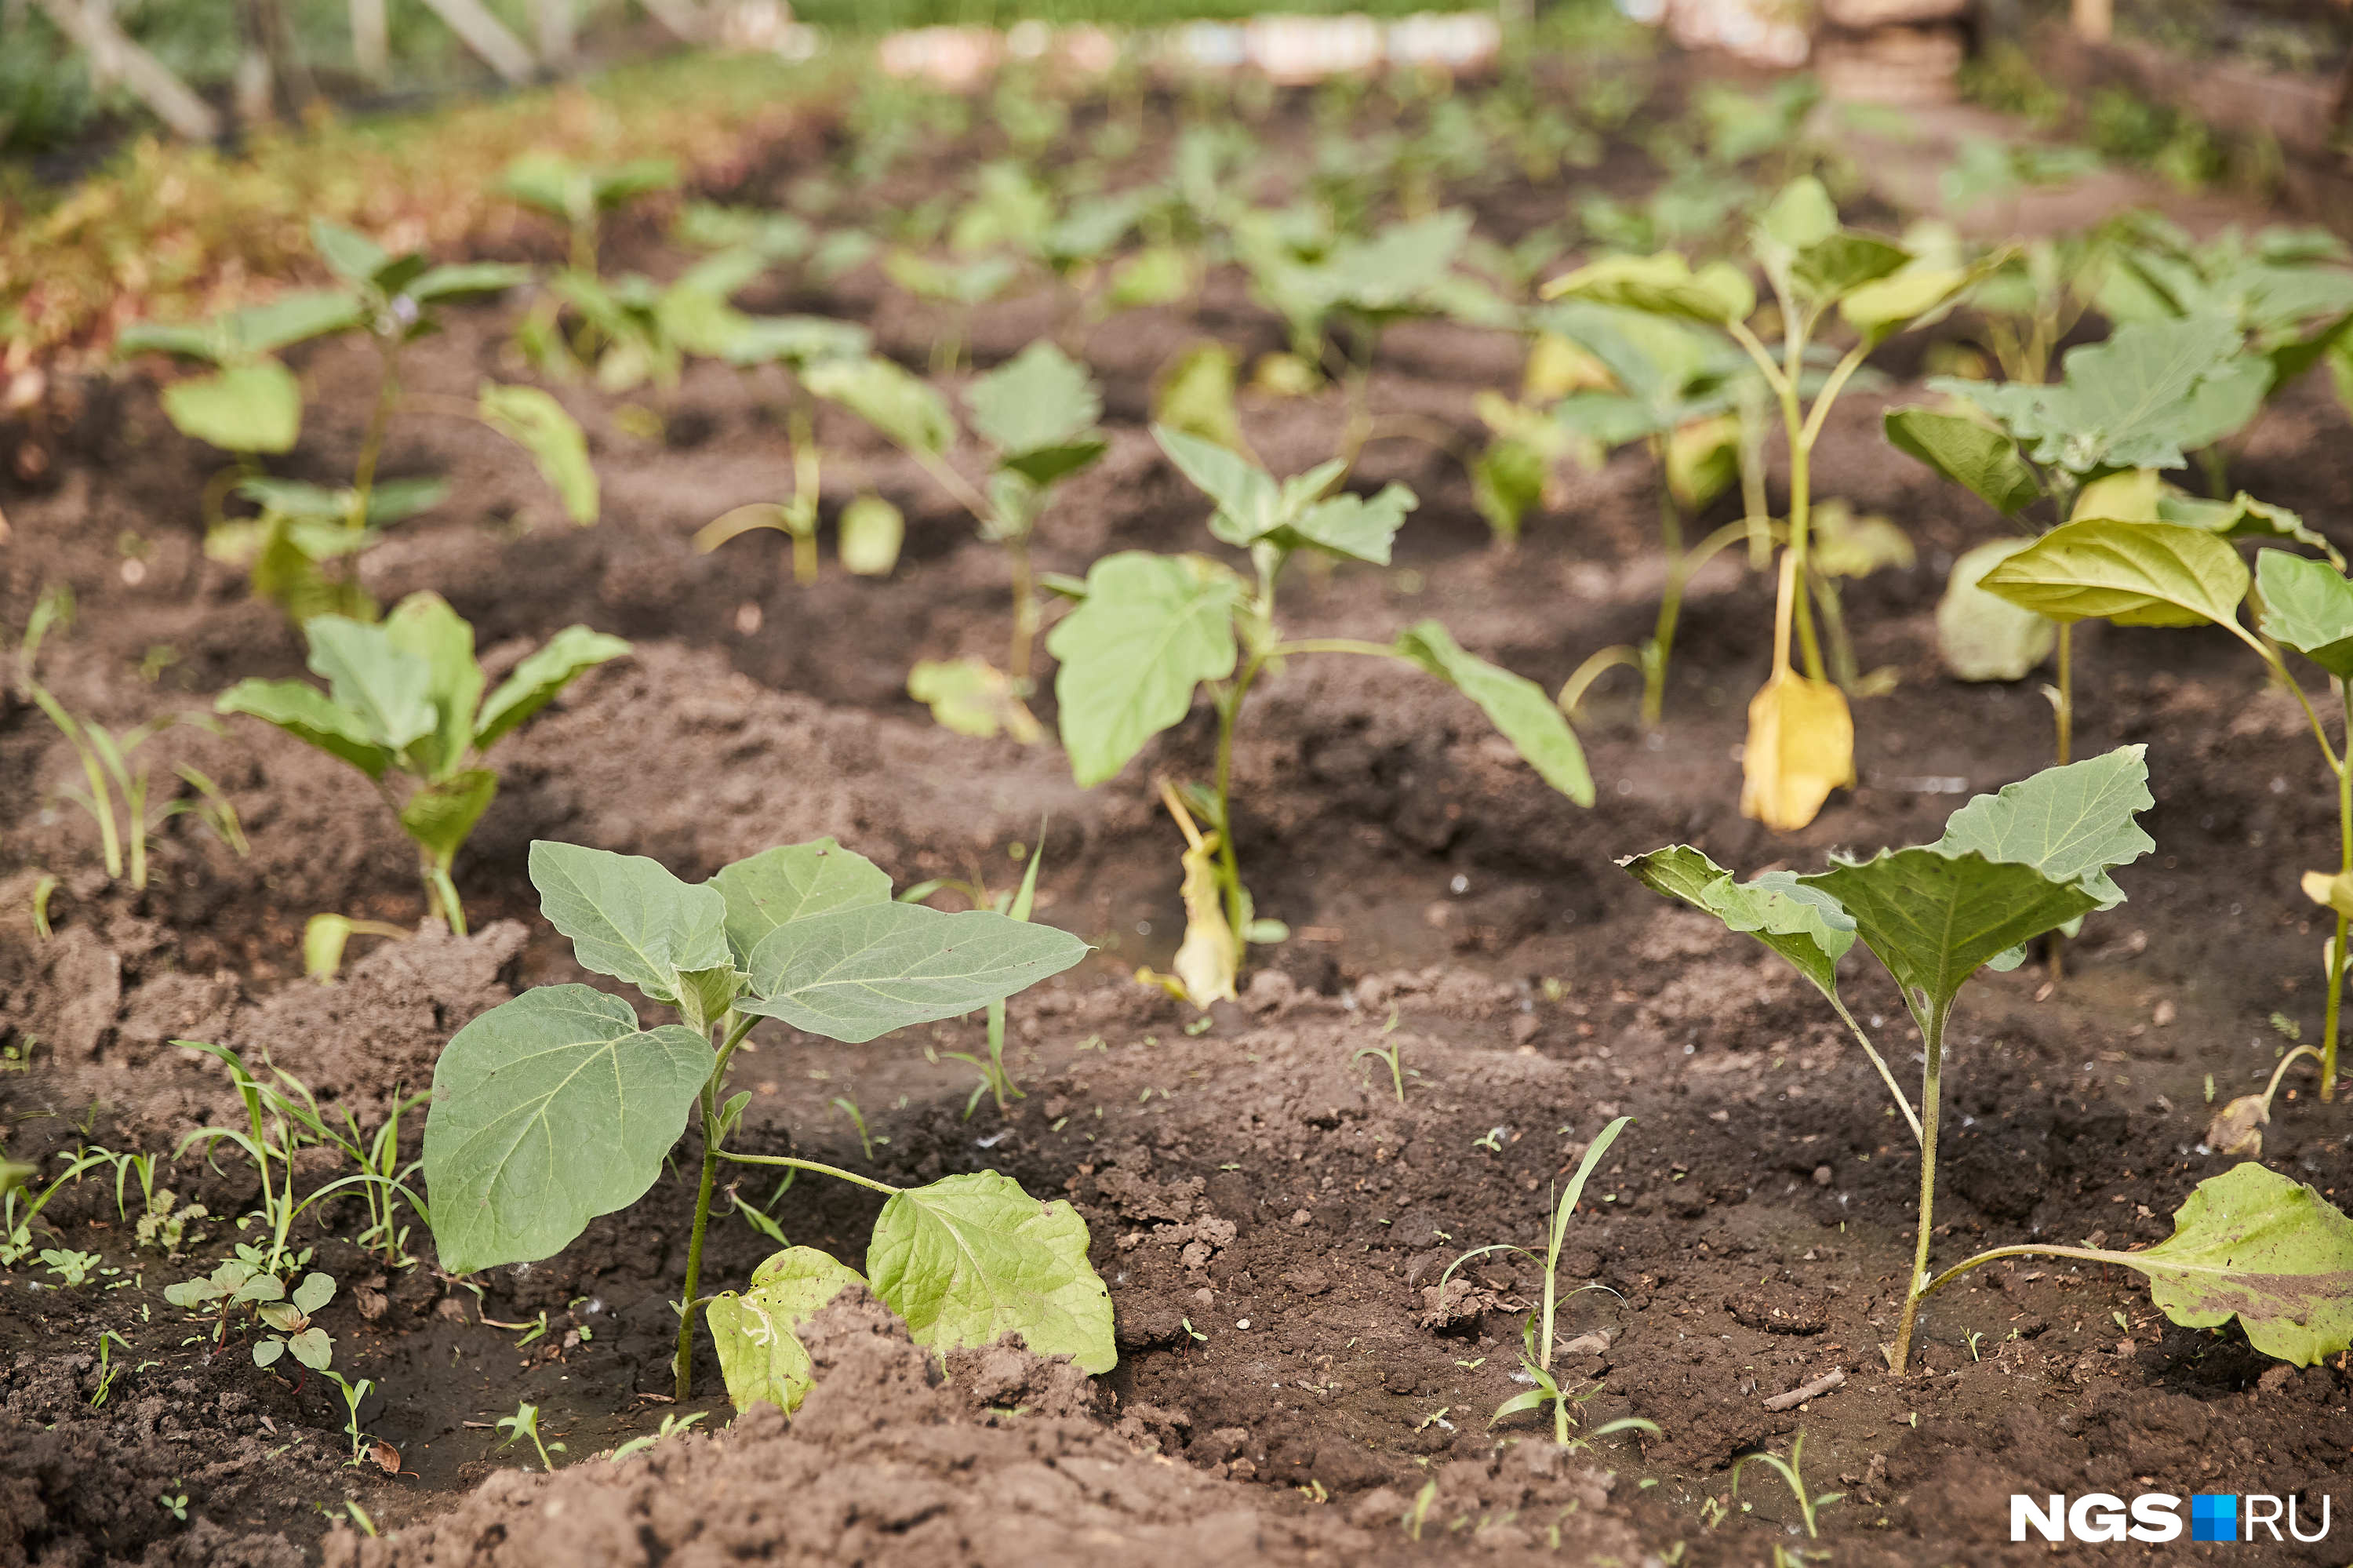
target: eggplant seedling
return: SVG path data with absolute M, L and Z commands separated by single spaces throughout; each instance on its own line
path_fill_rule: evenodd
M 1004 732 L 1027 744 L 1043 734 L 1024 701 L 1031 688 L 1032 655 L 1041 618 L 1030 541 L 1059 485 L 1099 460 L 1108 444 L 1097 427 L 1102 395 L 1083 366 L 1043 339 L 970 384 L 963 394 L 971 430 L 987 456 L 991 471 L 985 490 L 967 481 L 948 461 L 959 433 L 955 418 L 937 391 L 890 361 L 876 357 L 831 361 L 808 369 L 803 381 L 815 395 L 847 407 L 909 455 L 978 524 L 982 539 L 1003 549 L 1010 573 L 1013 619 L 1007 666 L 1002 672 L 985 660 L 923 661 L 910 673 L 909 694 L 931 707 L 937 721 L 958 733 L 986 737 Z
M 837 360 L 861 360 L 870 354 L 870 334 L 856 325 L 817 317 L 754 317 L 727 307 L 702 328 L 708 348 L 751 376 L 768 365 L 787 375 L 791 384 L 786 417 L 791 459 L 792 490 L 784 500 L 735 506 L 698 531 L 693 543 L 705 553 L 744 533 L 765 528 L 785 533 L 790 540 L 795 581 L 804 586 L 816 582 L 823 454 L 816 438 L 811 398 L 805 379 L 811 367 Z M 852 501 L 839 518 L 839 555 L 845 567 L 860 575 L 886 575 L 895 563 L 903 535 L 903 520 L 890 503 L 870 493 Z
M 560 1441 L 550 1444 L 543 1439 L 538 1427 L 539 1406 L 528 1402 L 522 1402 L 513 1415 L 501 1418 L 495 1423 L 497 1428 L 509 1434 L 500 1446 L 502 1449 L 528 1437 L 537 1452 L 544 1472 L 552 1474 L 555 1467 L 550 1452 L 565 1452 L 565 1445 Z
M 1750 249 L 1769 286 L 1782 342 L 1777 354 L 1749 324 L 1759 302 L 1747 273 L 1725 261 L 1694 269 L 1680 253 L 1603 259 L 1546 285 L 1545 297 L 1578 299 L 1717 329 L 1746 353 L 1779 407 L 1789 455 L 1788 509 L 1770 679 L 1751 702 L 1741 810 L 1779 832 L 1810 823 L 1831 791 L 1853 781 L 1852 720 L 1846 695 L 1831 680 L 1813 617 L 1821 575 L 1813 560 L 1812 456 L 1831 410 L 1872 353 L 1894 334 L 1942 318 L 1991 266 L 1942 266 L 1890 240 L 1841 227 L 1835 206 L 1820 181 L 1806 175 L 1782 189 L 1755 226 Z M 1810 379 L 1815 341 L 1834 311 L 1856 340 L 1818 384 Z M 1792 668 L 1792 636 L 1804 673 Z
M 417 848 L 428 909 L 461 936 L 468 928 L 450 871 L 456 856 L 497 791 L 498 774 L 482 764 L 492 747 L 539 712 L 582 672 L 629 652 L 627 641 L 577 625 L 566 628 L 525 659 L 493 691 L 475 658 L 473 629 L 437 594 L 409 595 L 382 626 L 329 614 L 305 623 L 310 669 L 330 683 L 326 693 L 305 682 L 246 679 L 216 699 L 216 712 L 254 716 L 352 766 L 367 777 Z M 406 781 L 406 796 L 394 792 L 395 779 Z
M 1394 483 L 1369 500 L 1332 491 L 1345 465 L 1338 459 L 1281 481 L 1240 455 L 1199 438 L 1156 427 L 1154 433 L 1174 465 L 1217 503 L 1208 526 L 1218 541 L 1249 553 L 1253 578 L 1206 556 L 1122 551 L 1095 561 L 1083 583 L 1064 587 L 1080 604 L 1050 631 L 1047 647 L 1060 662 L 1056 683 L 1061 737 L 1078 784 L 1091 786 L 1115 777 L 1154 736 L 1184 721 L 1198 688 L 1207 688 L 1217 716 L 1216 769 L 1210 788 L 1161 792 L 1188 842 L 1183 860 L 1188 928 L 1171 987 L 1200 1008 L 1231 996 L 1249 944 L 1282 940 L 1288 929 L 1259 918 L 1240 873 L 1231 811 L 1233 743 L 1243 704 L 1255 683 L 1293 657 L 1326 653 L 1376 656 L 1413 665 L 1463 692 L 1548 784 L 1587 807 L 1595 794 L 1581 747 L 1559 710 L 1538 686 L 1462 650 L 1440 621 L 1422 620 L 1387 643 L 1336 638 L 1285 638 L 1275 620 L 1277 585 L 1285 566 L 1299 552 L 1387 566 L 1395 535 L 1416 498 Z
M 2336 915 L 2336 928 L 2322 955 L 2326 983 L 2321 1097 L 2335 1099 L 2348 927 L 2353 925 L 2353 739 L 2337 746 L 2281 650 L 2291 650 L 2332 677 L 2345 725 L 2353 721 L 2353 584 L 2337 566 L 2276 549 L 2261 550 L 2252 574 L 2227 534 L 2175 523 L 2135 523 L 2095 519 L 2066 524 L 2000 564 L 1980 586 L 2021 608 L 2063 623 L 2096 617 L 2131 625 L 2220 627 L 2242 641 L 2301 706 L 2336 790 L 2339 842 L 2338 870 L 2307 872 L 2302 884 L 2306 895 Z M 2239 619 L 2242 604 L 2254 603 L 2256 629 L 2251 631 Z
M 597 271 L 601 223 L 606 214 L 638 197 L 675 187 L 679 177 L 676 164 L 665 159 L 638 159 L 613 165 L 586 166 L 557 154 L 535 152 L 516 158 L 503 173 L 501 187 L 512 199 L 565 223 L 569 242 L 569 265 L 576 271 L 593 275 Z
M 1947 1028 L 1959 992 L 1979 968 L 2012 969 L 2024 960 L 2024 944 L 2070 920 L 2125 900 L 2110 874 L 2156 847 L 2133 819 L 2151 806 L 2143 747 L 2130 747 L 2069 767 L 2050 768 L 1992 796 L 1978 796 L 1952 815 L 1940 840 L 1858 862 L 1834 857 L 1828 871 L 1804 875 L 1773 872 L 1744 884 L 1694 848 L 1675 846 L 1621 862 L 1637 881 L 1714 916 L 1732 930 L 1747 933 L 1783 958 L 1823 994 L 1863 1046 L 1920 1141 L 1921 1158 L 1916 1257 L 1890 1364 L 1905 1372 L 1921 1297 L 1927 1287 Z M 1920 1033 L 1925 1063 L 1917 1113 L 1837 993 L 1837 962 L 1860 938 L 1894 977 Z
M 907 1320 L 916 1342 L 940 1350 L 987 1342 L 1016 1328 L 1040 1354 L 1070 1353 L 1090 1372 L 1114 1365 L 1109 1297 L 1086 1260 L 1086 1226 L 1067 1202 L 1039 1203 L 997 1172 L 962 1173 L 907 1191 L 812 1160 L 740 1153 L 730 1148 L 753 1095 L 730 1091 L 729 1064 L 760 1018 L 850 1044 L 978 1009 L 1079 962 L 1088 948 L 1069 934 L 982 909 L 951 915 L 892 899 L 887 874 L 829 839 L 770 849 L 689 885 L 652 860 L 544 841 L 533 843 L 528 864 L 547 920 L 568 938 L 582 967 L 623 982 L 680 1020 L 647 1028 L 625 998 L 575 983 L 535 988 L 479 1016 L 450 1038 L 438 1061 L 422 1153 L 440 1266 L 453 1275 L 547 1258 L 569 1245 L 596 1216 L 630 1207 L 658 1181 L 691 1116 L 700 1120 L 702 1150 L 679 1313 L 675 1394 L 691 1397 L 705 1235 L 722 1160 L 808 1171 L 889 1194 L 869 1245 L 865 1280 L 824 1255 L 793 1247 L 764 1262 L 745 1293 L 710 1300 L 710 1321 L 731 1395 L 740 1407 L 760 1398 L 790 1409 L 807 1387 L 808 1361 L 792 1330 L 848 1282 L 863 1283 Z

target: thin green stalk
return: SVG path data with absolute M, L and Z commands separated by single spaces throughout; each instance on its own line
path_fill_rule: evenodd
M 1216 702 L 1218 726 L 1213 788 L 1219 807 L 1219 856 L 1229 926 L 1238 942 L 1245 940 L 1240 880 L 1230 806 L 1230 783 L 1235 729 L 1243 699 L 1263 664 L 1264 656 L 1252 657 Z
M 1642 651 L 1628 645 L 1614 645 L 1597 652 L 1585 660 L 1564 683 L 1556 696 L 1556 705 L 1570 718 L 1575 719 L 1577 707 L 1593 683 L 1610 668 L 1622 666 L 1642 672 L 1647 681 L 1649 666 Z
M 2072 761 L 2073 699 L 2072 660 L 2072 622 L 2063 620 L 2058 626 L 2055 654 L 2058 681 L 2058 698 L 2056 704 L 2055 762 L 2063 766 Z
M 821 496 L 820 453 L 815 442 L 812 422 L 804 398 L 797 396 L 787 418 L 793 450 L 795 489 L 788 516 L 792 524 L 792 561 L 796 583 L 805 587 L 817 581 L 818 571 L 817 527 Z
M 451 936 L 464 937 L 470 934 L 465 916 L 446 860 L 426 864 L 425 876 L 429 896 L 428 904 L 438 904 Z
M 1886 1063 L 1841 1000 L 1833 994 L 1829 997 L 1831 1005 L 1857 1040 L 1894 1098 L 1898 1107 L 1917 1141 L 1922 1140 L 1924 1136 L 1921 1122 Z
M 1643 652 L 1641 662 L 1644 684 L 1641 713 L 1644 728 L 1656 728 L 1662 712 L 1666 673 L 1677 626 L 1685 577 L 1683 518 L 1671 484 L 1662 476 L 1660 490 L 1660 521 L 1662 540 L 1667 563 L 1667 575 L 1650 646 Z M 1665 457 L 1663 443 L 1653 438 L 1654 456 L 1663 467 Z
M 1008 673 L 1016 682 L 1027 682 L 1031 674 L 1033 647 L 1039 621 L 1031 560 L 1026 538 L 1008 538 L 1005 543 L 1010 566 L 1013 603 L 1013 625 Z
M 382 344 L 383 376 L 354 471 L 353 504 L 347 525 L 355 530 L 364 527 L 367 522 L 375 477 L 392 414 L 399 397 L 397 347 L 389 344 Z
M 1922 1162 L 1918 1202 L 1918 1225 L 1914 1268 L 1909 1278 L 1893 1362 L 1894 1372 L 1900 1377 L 1905 1373 L 1919 1304 L 1926 1293 L 1926 1272 L 1932 1240 L 1935 1171 L 1940 1118 L 1943 1035 L 1949 1009 L 1936 1006 L 1920 1017 L 1926 1059 L 1924 1075 L 1921 1142 Z
M 2337 915 L 2331 955 L 2321 1065 L 2322 1077 L 2321 1097 L 2324 1102 L 2334 1101 L 2342 1009 L 2342 993 L 2348 961 L 2347 950 L 2349 919 L 2342 910 Z M 2353 876 L 2353 684 L 2339 682 L 2340 700 L 2347 721 L 2347 754 L 2337 764 L 2341 873 Z
M 720 1095 L 732 1056 L 757 1020 L 753 1016 L 730 1013 L 725 1036 L 700 1097 L 702 1116 L 703 1153 L 690 1237 L 690 1247 L 680 1309 L 681 1320 L 675 1360 L 675 1398 L 682 1403 L 691 1397 L 693 1338 L 702 1253 L 719 1159 L 723 1157 L 723 1131 L 720 1124 Z
M 719 1157 L 732 1162 L 774 1166 L 828 1175 L 888 1195 L 895 1195 L 904 1190 L 851 1171 L 819 1162 L 791 1157 L 750 1155 L 723 1150 Z

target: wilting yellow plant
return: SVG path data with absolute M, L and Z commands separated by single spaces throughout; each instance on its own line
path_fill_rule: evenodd
M 1202 834 L 1172 784 L 1164 779 L 1159 785 L 1161 799 L 1188 842 L 1181 859 L 1184 874 L 1180 893 L 1187 911 L 1187 932 L 1173 961 L 1173 973 L 1163 973 L 1144 966 L 1136 969 L 1136 979 L 1205 1010 L 1216 1000 L 1235 1000 L 1240 947 L 1224 913 L 1216 857 L 1219 845 L 1216 833 Z
M 1779 832 L 1796 831 L 1811 822 L 1832 790 L 1854 783 L 1852 720 L 1846 698 L 1836 683 L 1801 677 L 1791 668 L 1790 651 L 1797 567 L 1794 554 L 1785 552 L 1782 557 L 1772 674 L 1750 703 L 1741 813 Z

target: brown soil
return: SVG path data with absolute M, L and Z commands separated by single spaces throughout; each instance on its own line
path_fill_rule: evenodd
M 757 537 L 710 557 L 687 536 L 781 482 L 761 387 L 697 366 L 661 401 L 670 438 L 628 436 L 593 395 L 565 398 L 590 426 L 607 515 L 592 532 L 554 516 L 527 463 L 471 427 L 412 417 L 396 429 L 391 471 L 444 473 L 463 500 L 405 529 L 366 563 L 376 593 L 438 588 L 511 656 L 575 619 L 633 638 L 504 752 L 502 792 L 458 870 L 478 925 L 469 938 L 361 939 L 332 988 L 300 979 L 302 921 L 324 909 L 414 924 L 422 906 L 397 829 L 346 770 L 254 726 L 154 744 L 218 779 L 253 839 L 241 861 L 176 817 L 159 832 L 150 886 L 137 895 L 94 870 L 89 824 L 57 798 L 70 756 L 29 705 L 0 698 L 0 1041 L 30 1059 L 0 1081 L 8 1155 L 148 1149 L 239 1112 L 219 1071 L 169 1044 L 204 1038 L 273 1059 L 371 1127 L 469 1018 L 528 984 L 586 978 L 541 921 L 522 871 L 540 836 L 656 856 L 697 877 L 770 843 L 835 834 L 902 877 L 976 875 L 1002 885 L 1048 815 L 1040 913 L 1101 948 L 1088 966 L 1016 1001 L 1015 1075 L 1027 1097 L 966 1113 L 976 1021 L 862 1048 L 763 1025 L 741 1065 L 754 1149 L 868 1164 L 835 1098 L 854 1098 L 876 1139 L 870 1164 L 890 1181 L 991 1168 L 1069 1196 L 1112 1287 L 1123 1361 L 1095 1385 L 1009 1347 L 954 1360 L 944 1382 L 871 1303 L 839 1304 L 817 1336 L 817 1393 L 791 1424 L 759 1413 L 615 1466 L 589 1457 L 651 1429 L 670 1406 L 667 1297 L 683 1268 L 687 1184 L 668 1181 L 545 1262 L 461 1285 L 336 1241 L 349 1207 L 298 1240 L 343 1284 L 323 1315 L 340 1366 L 374 1381 L 359 1422 L 385 1450 L 347 1467 L 342 1401 L 189 1327 L 164 1285 L 208 1269 L 236 1234 L 218 1220 L 188 1257 L 137 1251 L 109 1182 L 85 1181 L 49 1206 L 42 1243 L 99 1253 L 115 1272 L 74 1290 L 32 1262 L 0 1273 L 0 1563 L 1366 1563 L 1483 1552 L 1512 1559 L 1752 1563 L 1806 1546 L 1787 1491 L 1753 1467 L 1729 1499 L 1728 1466 L 1803 1433 L 1823 1543 L 1845 1564 L 2004 1562 L 2010 1492 L 2334 1489 L 2353 1453 L 2347 1377 L 2168 1325 L 2134 1279 L 2054 1264 L 1991 1270 L 1926 1319 L 1926 1372 L 1888 1377 L 1879 1347 L 1909 1266 L 1916 1163 L 1882 1090 L 1809 990 L 1750 945 L 1621 876 L 1612 858 L 1683 838 L 1749 872 L 1933 836 L 1963 791 L 1992 789 L 2047 760 L 2048 715 L 2032 687 L 1963 687 L 1942 678 L 1928 617 L 1950 555 L 1994 531 L 1877 437 L 1877 398 L 1851 399 L 1817 471 L 1826 490 L 1901 519 L 1921 546 L 1849 594 L 1864 662 L 1903 683 L 1859 711 L 1862 787 L 1776 841 L 1733 812 L 1745 700 L 1763 672 L 1769 599 L 1730 566 L 1702 577 L 1689 607 L 1663 734 L 1644 737 L 1606 689 L 1587 732 L 1601 800 L 1589 812 L 1546 790 L 1466 704 L 1408 673 L 1356 661 L 1298 662 L 1252 700 L 1237 766 L 1240 846 L 1261 910 L 1294 927 L 1200 1033 L 1129 969 L 1166 959 L 1179 927 L 1177 841 L 1151 779 L 1206 770 L 1205 712 L 1113 783 L 1079 791 L 1052 747 L 976 742 L 937 730 L 902 694 L 916 657 L 993 651 L 1003 634 L 1003 563 L 920 475 L 850 425 L 826 426 L 843 493 L 870 483 L 907 508 L 911 546 L 896 575 L 795 588 L 779 542 Z M 2078 748 L 2149 743 L 2158 846 L 2048 989 L 2036 968 L 1978 983 L 1957 1023 L 1939 1257 L 1979 1244 L 2155 1240 L 2199 1179 L 2224 1168 L 2200 1147 L 2211 1095 L 2246 1093 L 2276 1060 L 2274 1012 L 2316 1031 L 2319 935 L 2295 889 L 2333 829 L 2293 707 L 2221 637 L 2104 632 L 2085 639 Z M 195 499 L 212 466 L 130 378 L 5 437 L 43 451 L 37 483 L 1 477 L 0 622 L 20 625 L 41 585 L 69 582 L 83 617 L 43 677 L 75 709 L 112 724 L 199 706 L 234 678 L 300 669 L 300 643 L 203 555 Z M 1411 483 L 1424 498 L 1390 570 L 1346 568 L 1286 585 L 1300 633 L 1381 637 L 1437 614 L 1469 646 L 1547 683 L 1648 625 L 1661 577 L 1645 466 L 1630 456 L 1577 481 L 1513 556 L 1491 548 L 1453 466 L 1403 443 L 1377 446 L 1359 482 Z M 1140 312 L 1094 333 L 1113 450 L 1045 528 L 1041 566 L 1073 571 L 1115 547 L 1207 548 L 1200 507 L 1140 428 L 1166 358 L 1197 335 L 1271 348 L 1278 326 L 1221 279 L 1193 315 Z M 1639 1118 L 1606 1162 L 1569 1236 L 1568 1370 L 1598 1391 L 1587 1425 L 1636 1414 L 1658 1435 L 1555 1449 L 1530 1417 L 1490 1427 L 1511 1381 L 1535 1270 L 1512 1254 L 1439 1277 L 1461 1251 L 1540 1234 L 1548 1193 L 1608 1117 Z M 2299 388 L 2253 433 L 2234 478 L 2325 523 L 2353 500 L 2353 445 L 2324 388 Z M 1373 396 L 1472 429 L 1472 396 L 1516 373 L 1510 343 L 1460 328 L 1388 337 Z M 314 402 L 292 473 L 324 479 L 347 464 L 365 413 L 367 357 L 343 347 L 300 356 Z M 2344 1114 L 2307 1093 L 2280 1106 L 2263 1156 L 2274 1169 L 2353 1197 Z M 773 1205 L 794 1239 L 858 1258 L 875 1204 L 839 1184 L 797 1182 Z M 468 313 L 420 349 L 410 383 L 464 396 L 497 357 L 509 320 Z M 1332 450 L 1342 422 L 1334 398 L 1249 404 L 1247 429 L 1278 471 Z M 250 1169 L 190 1155 L 169 1169 L 182 1200 L 232 1216 L 252 1206 Z M 532 1475 L 490 1423 L 528 1399 L 565 1449 L 558 1475 Z M 1053 317 L 1050 301 L 985 312 L 973 339 L 985 365 Z M 771 1246 L 747 1223 L 714 1219 L 710 1277 L 739 1280 Z M 1898 999 L 1875 969 L 1848 993 L 1908 1058 Z M 886 346 L 921 364 L 933 325 L 902 304 L 877 313 Z M 1770 1413 L 1764 1401 L 1838 1367 L 1846 1383 L 1807 1406 Z M 41 869 L 64 875 L 47 941 L 29 923 Z M 798 300 L 866 314 L 880 289 L 854 277 L 838 299 Z M 1360 1047 L 1392 1043 L 1401 1095 Z M 2137 1562 L 2140 1549 L 2077 1547 L 2085 1562 Z

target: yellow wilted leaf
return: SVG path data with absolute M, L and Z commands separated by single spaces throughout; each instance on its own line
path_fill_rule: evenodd
M 1665 474 L 1673 497 L 1688 510 L 1698 510 L 1739 480 L 1741 425 L 1737 415 L 1722 415 L 1690 422 L 1675 429 L 1666 440 Z
M 1852 720 L 1845 696 L 1833 683 L 1811 681 L 1786 668 L 1778 672 L 1751 701 L 1740 812 L 1779 832 L 1796 831 L 1811 822 L 1832 790 L 1854 783 Z
M 1172 786 L 1162 780 L 1161 798 L 1188 842 L 1180 861 L 1185 871 L 1180 893 L 1187 911 L 1187 930 L 1173 962 L 1173 975 L 1139 968 L 1136 978 L 1143 983 L 1158 986 L 1206 1011 L 1214 1001 L 1234 999 L 1241 948 L 1224 912 L 1216 858 L 1218 839 L 1200 832 Z
M 2316 871 L 2304 874 L 2301 882 L 2302 891 L 2314 902 L 2340 914 L 2353 915 L 2353 874 L 2335 874 Z
M 1608 368 L 1596 357 L 1560 334 L 1540 333 L 1532 345 L 1525 369 L 1523 396 L 1532 402 L 1553 403 L 1577 390 L 1611 388 L 1615 383 Z

